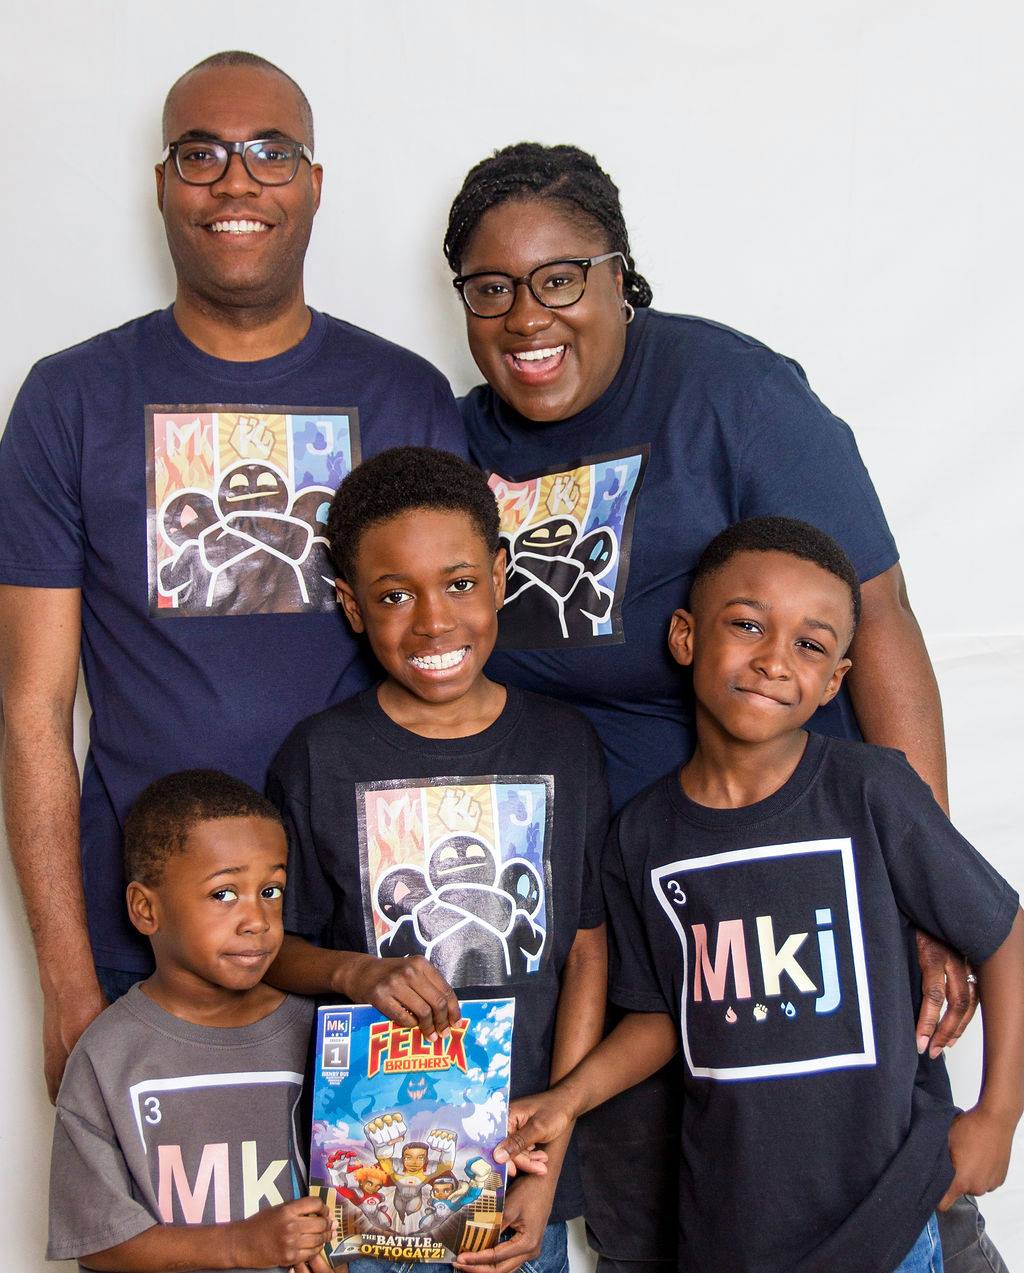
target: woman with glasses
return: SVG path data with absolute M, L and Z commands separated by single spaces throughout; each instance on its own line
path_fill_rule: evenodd
M 808 521 L 839 540 L 863 582 L 863 618 L 854 643 L 849 688 L 812 719 L 812 729 L 900 748 L 945 804 L 945 758 L 938 690 L 921 634 L 907 600 L 897 550 L 850 429 L 818 400 L 799 365 L 749 337 L 708 320 L 653 311 L 651 287 L 634 266 L 616 187 L 594 158 L 574 147 L 523 143 L 500 150 L 471 169 L 452 206 L 444 248 L 464 305 L 470 350 L 485 381 L 462 401 L 472 457 L 488 474 L 500 506 L 508 564 L 506 601 L 491 670 L 498 679 L 568 700 L 588 713 L 605 744 L 614 806 L 619 807 L 692 751 L 692 698 L 665 645 L 669 616 L 687 602 L 690 574 L 703 545 L 731 522 L 757 515 L 782 515 Z M 679 1153 L 672 1083 L 657 1078 L 593 1112 L 580 1130 L 588 1228 L 605 1273 L 643 1261 L 645 1273 L 676 1268 L 676 1165 Z M 933 1037 L 938 1010 L 927 999 L 917 1031 L 936 1052 L 963 1028 L 971 1012 L 950 1011 Z M 942 987 L 944 951 L 921 939 L 926 985 Z M 558 1205 L 578 1204 L 573 1162 L 567 1162 Z M 951 1000 L 969 994 L 964 969 L 950 964 Z M 949 1098 L 941 1062 L 930 1075 Z

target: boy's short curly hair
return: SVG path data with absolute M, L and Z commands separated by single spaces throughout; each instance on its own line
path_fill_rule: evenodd
M 159 885 L 168 858 L 183 851 L 190 831 L 200 822 L 231 817 L 262 817 L 282 825 L 280 813 L 268 799 L 242 781 L 217 770 L 194 769 L 169 774 L 151 783 L 135 801 L 126 819 L 124 830 L 124 860 L 127 880 L 153 886 Z
M 357 466 L 342 482 L 332 500 L 327 523 L 327 533 L 331 553 L 339 576 L 351 585 L 356 556 L 362 535 L 372 526 L 416 509 L 432 509 L 462 513 L 470 518 L 493 556 L 498 551 L 500 522 L 496 499 L 482 473 L 457 455 L 435 448 L 407 446 L 392 448 Z
M 691 587 L 691 600 L 698 595 L 702 584 L 736 555 L 743 552 L 780 552 L 812 562 L 840 579 L 850 590 L 854 631 L 860 621 L 861 607 L 861 588 L 854 566 L 841 546 L 825 532 L 803 521 L 783 517 L 766 516 L 746 519 L 731 525 L 710 541 L 701 554 L 694 571 Z

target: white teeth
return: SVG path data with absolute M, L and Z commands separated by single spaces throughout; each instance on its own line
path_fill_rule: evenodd
M 468 652 L 468 647 L 464 647 L 442 654 L 410 657 L 410 661 L 414 666 L 427 670 L 443 670 L 456 666 L 462 662 Z
M 214 233 L 244 234 L 265 232 L 269 227 L 264 222 L 249 220 L 229 220 L 213 222 L 210 228 Z
M 565 344 L 556 347 L 532 350 L 526 350 L 513 355 L 517 361 L 539 361 L 557 356 L 564 352 Z

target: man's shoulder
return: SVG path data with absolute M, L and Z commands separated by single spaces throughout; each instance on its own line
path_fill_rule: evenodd
M 158 310 L 127 321 L 119 326 L 99 333 L 38 360 L 33 369 L 48 377 L 52 375 L 63 379 L 72 376 L 80 368 L 94 375 L 97 359 L 124 358 L 140 343 L 156 336 L 161 318 L 166 314 L 167 310 Z
M 337 347 L 345 357 L 360 360 L 366 360 L 379 371 L 383 369 L 389 374 L 400 373 L 403 377 L 441 383 L 447 387 L 447 381 L 442 372 L 423 356 L 380 335 L 350 322 L 320 311 L 327 327 L 325 345 Z

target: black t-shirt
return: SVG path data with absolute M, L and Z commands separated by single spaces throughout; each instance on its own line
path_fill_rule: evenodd
M 397 725 L 382 711 L 373 688 L 304 721 L 293 732 L 271 766 L 267 791 L 284 815 L 290 847 L 285 908 L 285 928 L 323 946 L 389 956 L 424 954 L 464 998 L 506 995 L 516 1000 L 511 1088 L 514 1097 L 547 1088 L 561 973 L 578 929 L 599 925 L 604 919 L 599 859 L 609 817 L 603 753 L 594 730 L 577 711 L 544 697 L 510 688 L 504 710 L 488 729 L 465 738 L 424 738 Z M 551 1220 L 579 1215 L 582 1203 L 575 1159 L 566 1157 Z
M 624 808 L 609 836 L 603 872 L 612 946 L 610 996 L 625 1009 L 670 1012 L 680 1029 L 683 1091 L 680 1187 L 681 1265 L 694 1273 L 889 1273 L 909 1250 L 953 1176 L 946 1139 L 954 1108 L 916 1084 L 915 1016 L 905 954 L 909 926 L 923 927 L 980 964 L 1002 944 L 1016 915 L 1017 895 L 956 831 L 900 753 L 811 734 L 793 777 L 774 796 L 744 809 L 714 809 L 696 805 L 683 794 L 675 774 L 666 776 Z

